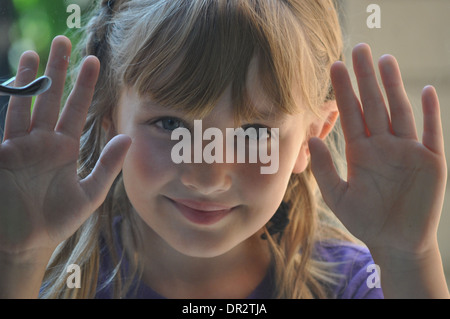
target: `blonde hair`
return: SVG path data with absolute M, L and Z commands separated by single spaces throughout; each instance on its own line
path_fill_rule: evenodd
M 231 86 L 237 121 L 257 112 L 250 107 L 245 87 L 247 71 L 252 58 L 258 56 L 258 69 L 263 88 L 274 106 L 281 112 L 292 114 L 299 111 L 300 105 L 293 86 L 300 88 L 301 104 L 315 114 L 320 114 L 320 108 L 331 95 L 329 73 L 331 64 L 342 57 L 342 37 L 336 10 L 331 0 L 116 0 L 99 1 L 96 13 L 90 20 L 80 46 L 80 56 L 95 55 L 102 61 L 100 75 L 81 140 L 79 174 L 82 179 L 91 172 L 107 139 L 102 128 L 102 118 L 113 115 L 122 86 L 134 87 L 141 96 L 150 94 L 159 104 L 172 108 L 182 108 L 194 116 L 205 116 L 213 107 L 226 88 Z M 290 222 L 282 234 L 270 235 L 266 226 L 265 233 L 272 253 L 276 286 L 274 298 L 318 298 L 331 297 L 328 287 L 333 281 L 332 266 L 313 258 L 315 244 L 321 238 L 348 238 L 343 230 L 329 223 L 329 212 L 317 205 L 321 201 L 309 166 L 303 173 L 292 175 L 284 197 L 290 207 L 288 215 Z M 140 275 L 139 238 L 134 233 L 136 251 L 127 274 L 122 267 L 123 256 L 116 255 L 117 237 L 113 235 L 112 225 L 115 215 L 123 216 L 123 221 L 132 225 L 133 217 L 130 213 L 130 205 L 120 175 L 110 191 L 105 201 L 74 235 L 59 246 L 48 265 L 41 297 L 90 298 L 96 295 L 103 242 L 113 258 L 113 269 L 106 283 L 114 282 L 114 297 L 122 297 L 130 289 L 131 279 Z M 73 263 L 80 265 L 83 276 L 80 290 L 66 288 L 67 266 Z M 130 232 L 137 228 L 129 227 Z

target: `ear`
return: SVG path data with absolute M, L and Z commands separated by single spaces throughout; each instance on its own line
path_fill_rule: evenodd
M 325 102 L 321 109 L 321 114 L 323 115 L 320 119 L 316 116 L 310 123 L 308 133 L 303 142 L 296 161 L 293 171 L 293 173 L 297 174 L 301 173 L 305 170 L 309 163 L 309 159 L 310 153 L 308 143 L 309 138 L 314 137 L 318 137 L 323 140 L 327 137 L 333 128 L 339 116 L 337 105 L 335 100 Z
M 323 141 L 327 137 L 334 127 L 339 116 L 339 112 L 338 110 L 336 100 L 325 102 L 322 108 L 324 116 L 324 119 L 317 119 L 310 125 L 312 125 L 309 138 L 314 136 L 322 139 Z
M 102 120 L 102 127 L 105 133 L 105 135 L 107 139 L 107 141 L 111 140 L 113 137 L 117 135 L 117 133 L 113 119 L 111 114 L 108 114 L 104 116 Z

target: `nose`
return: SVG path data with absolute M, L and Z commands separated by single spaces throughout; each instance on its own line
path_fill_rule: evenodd
M 218 163 L 214 163 L 210 164 L 206 163 L 193 163 L 189 164 L 184 164 L 184 168 L 181 175 L 181 182 L 188 188 L 204 195 L 210 195 L 222 193 L 230 189 L 232 182 L 232 180 L 227 169 L 228 164 Z

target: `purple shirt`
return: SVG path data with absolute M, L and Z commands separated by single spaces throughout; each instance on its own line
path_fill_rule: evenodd
M 336 285 L 329 287 L 332 297 L 340 299 L 376 299 L 383 298 L 382 289 L 375 286 L 373 267 L 374 262 L 370 253 L 367 248 L 355 244 L 349 243 L 333 244 L 329 243 L 325 244 L 317 244 L 315 258 L 325 261 L 336 263 L 335 270 L 337 274 L 341 275 Z M 105 253 L 101 260 L 101 264 L 99 278 L 99 286 L 96 297 L 100 299 L 111 298 L 112 294 L 112 286 L 102 286 L 101 284 L 111 271 L 112 267 Z M 273 289 L 271 272 L 269 272 L 257 287 L 247 298 L 250 299 L 270 299 L 273 293 Z M 135 281 L 132 291 L 136 294 L 129 294 L 124 298 L 149 299 L 165 299 L 150 287 L 141 282 Z M 126 269 L 127 264 L 125 260 L 124 268 Z
M 379 274 L 374 272 L 375 264 L 369 250 L 365 247 L 351 243 L 339 244 L 323 244 L 318 247 L 318 254 L 320 254 L 321 260 L 325 260 L 331 262 L 339 262 L 334 271 L 342 276 L 336 285 L 332 288 L 335 298 L 342 299 L 380 299 L 384 298 L 383 293 L 378 282 L 376 285 L 375 277 L 379 280 Z

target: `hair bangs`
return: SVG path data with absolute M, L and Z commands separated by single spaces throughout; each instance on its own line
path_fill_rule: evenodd
M 226 89 L 230 86 L 235 120 L 239 121 L 262 117 L 259 111 L 249 99 L 247 84 L 248 69 L 252 58 L 259 57 L 258 74 L 263 86 L 262 90 L 268 97 L 275 110 L 289 113 L 293 112 L 293 99 L 291 95 L 292 77 L 294 73 L 292 50 L 284 44 L 287 33 L 273 34 L 273 24 L 279 21 L 267 21 L 267 11 L 275 8 L 262 9 L 256 2 L 239 0 L 231 1 L 209 1 L 195 1 L 167 2 L 165 10 L 171 11 L 155 25 L 155 19 L 151 22 L 154 26 L 151 31 L 144 34 L 145 38 L 129 60 L 123 78 L 126 85 L 135 87 L 141 96 L 149 96 L 157 103 L 165 107 L 179 109 L 194 118 L 206 116 L 214 107 Z M 274 1 L 273 7 L 281 6 Z M 290 32 L 286 24 L 286 32 Z

